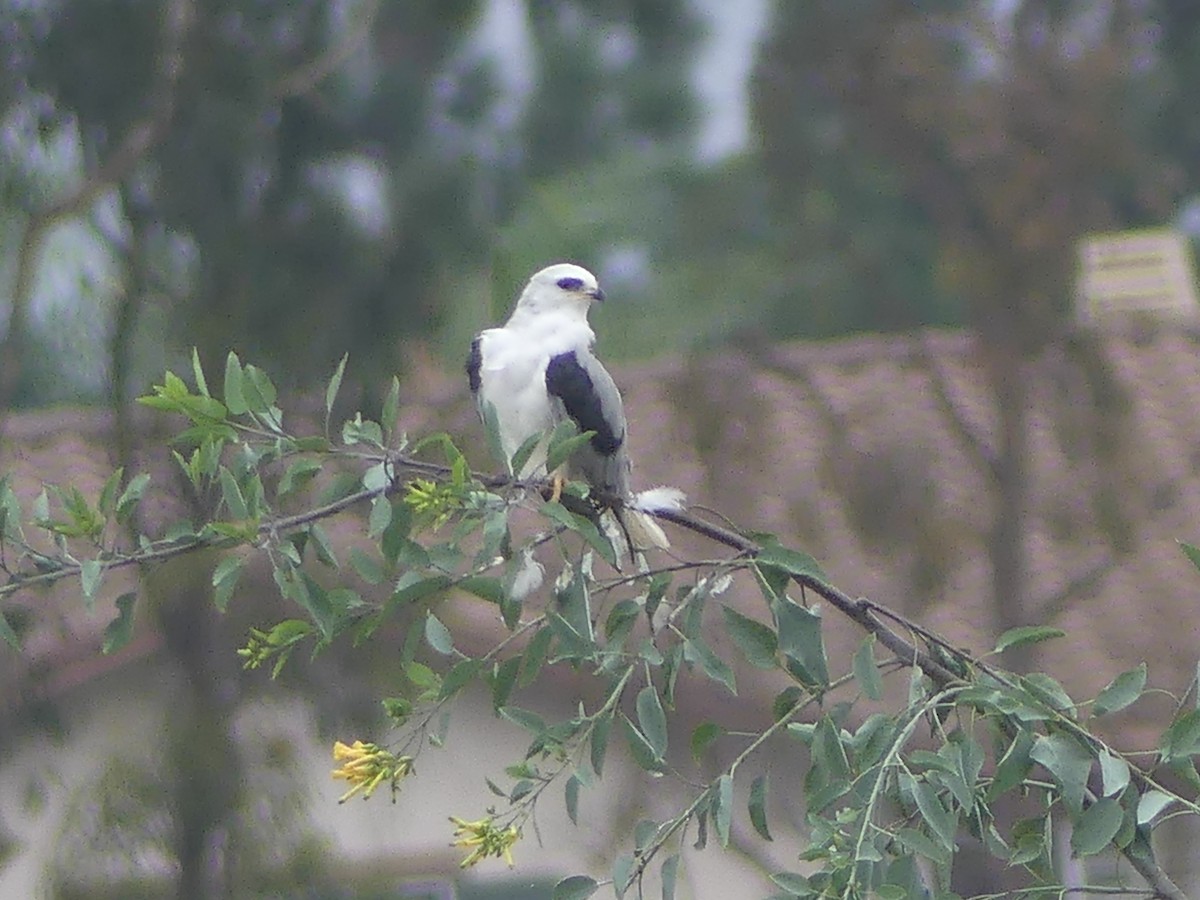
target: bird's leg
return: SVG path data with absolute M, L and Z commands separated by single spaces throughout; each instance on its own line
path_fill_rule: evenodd
M 560 469 L 551 475 L 552 489 L 549 502 L 559 502 L 566 480 Z

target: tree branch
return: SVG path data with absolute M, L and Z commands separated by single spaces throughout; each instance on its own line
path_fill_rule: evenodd
M 999 464 L 996 451 L 988 445 L 984 437 L 972 428 L 949 394 L 944 373 L 938 365 L 938 355 L 929 345 L 929 337 L 923 336 L 919 339 L 920 355 L 923 359 L 935 400 L 949 423 L 953 432 L 982 464 L 994 483 L 998 478 Z
M 920 667 L 936 684 L 943 686 L 960 679 L 941 663 L 888 627 L 875 614 L 872 603 L 863 598 L 855 600 L 835 587 L 811 575 L 792 574 L 792 580 L 804 588 L 812 591 L 877 638 L 884 646 L 898 657 Z M 658 518 L 735 549 L 753 558 L 763 550 L 761 545 L 733 531 L 698 518 L 686 512 L 665 510 L 652 513 Z
M 353 57 L 372 29 L 382 4 L 381 0 L 368 0 L 366 7 L 359 15 L 359 20 L 349 28 L 341 40 L 312 59 L 287 73 L 278 82 L 274 90 L 275 96 L 280 99 L 308 94 L 321 82 Z
M 41 248 L 47 236 L 58 225 L 87 211 L 104 192 L 129 175 L 133 168 L 161 139 L 173 115 L 176 91 L 184 66 L 184 44 L 194 19 L 194 0 L 174 0 L 164 9 L 162 43 L 146 116 L 133 123 L 112 155 L 72 194 L 31 215 L 24 232 L 16 260 L 8 327 L 0 347 L 0 410 L 10 408 L 21 375 L 25 335 Z

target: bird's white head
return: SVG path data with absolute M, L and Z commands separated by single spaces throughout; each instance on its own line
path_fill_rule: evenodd
M 605 296 L 593 274 L 580 266 L 568 263 L 558 263 L 545 268 L 533 275 L 518 300 L 517 309 L 531 312 L 576 311 L 585 317 L 592 302 L 603 301 Z

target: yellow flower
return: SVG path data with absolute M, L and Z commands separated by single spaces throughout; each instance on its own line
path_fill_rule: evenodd
M 452 513 L 462 505 L 462 498 L 453 485 L 440 483 L 429 480 L 417 479 L 408 484 L 404 499 L 405 504 L 409 506 L 415 515 L 418 531 L 428 526 L 434 532 L 448 521 Z
M 460 839 L 450 845 L 471 849 L 471 853 L 460 863 L 460 868 L 469 868 L 489 856 L 503 857 L 511 869 L 514 864 L 511 848 L 521 836 L 520 830 L 511 825 L 506 828 L 496 826 L 491 816 L 472 823 L 451 815 L 450 819 L 456 826 L 454 836 Z
M 339 741 L 335 742 L 333 749 L 334 760 L 343 764 L 331 773 L 333 778 L 347 780 L 351 785 L 350 789 L 338 799 L 340 804 L 361 791 L 366 800 L 382 782 L 390 782 L 394 794 L 398 790 L 400 781 L 413 771 L 412 757 L 395 755 L 373 743 L 367 743 L 357 740 L 351 746 Z

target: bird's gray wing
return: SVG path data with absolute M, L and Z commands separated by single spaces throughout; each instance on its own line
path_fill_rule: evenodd
M 568 462 L 572 476 L 581 478 L 601 492 L 624 498 L 628 497 L 630 463 L 625 446 L 626 423 L 621 396 L 612 378 L 600 362 L 589 351 L 577 349 L 553 356 L 547 364 L 545 378 L 547 391 L 558 409 L 573 421 L 580 430 L 595 432 L 589 442 L 576 450 Z
M 477 403 L 481 382 L 482 353 L 481 346 L 482 337 L 477 335 L 472 341 L 465 367 L 471 392 Z

